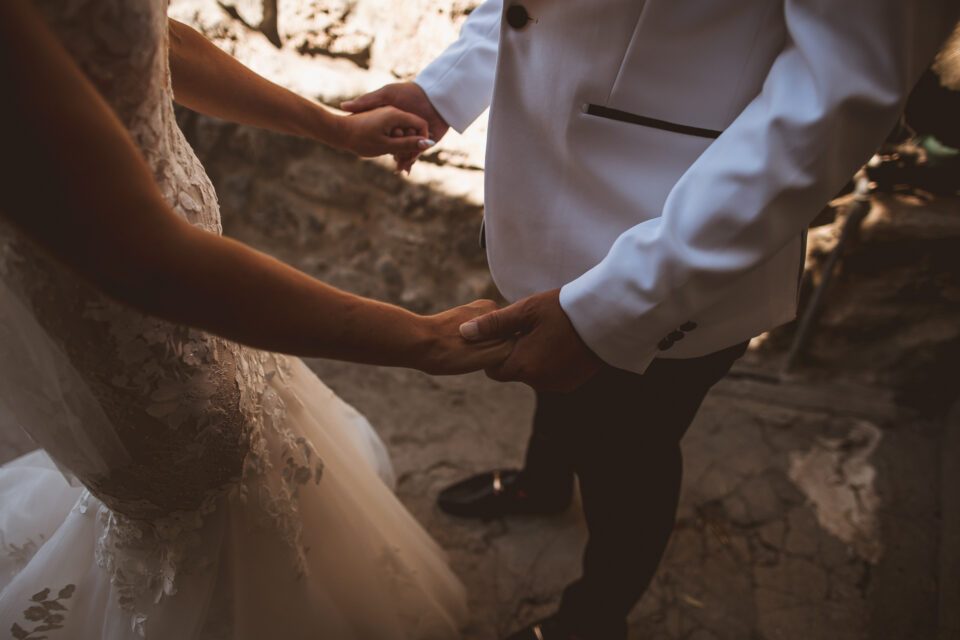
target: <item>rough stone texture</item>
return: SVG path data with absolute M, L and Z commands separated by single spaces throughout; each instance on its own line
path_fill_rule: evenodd
M 397 77 L 411 77 L 455 38 L 465 17 L 479 4 L 481 0 L 409 0 L 401 6 L 389 0 L 279 0 L 277 26 L 281 49 L 287 49 L 311 56 L 341 57 L 349 59 L 365 68 L 380 68 Z M 259 30 L 264 20 L 264 3 L 260 0 L 222 0 L 222 6 L 237 17 L 242 24 L 253 30 Z M 175 5 L 199 6 L 198 0 L 176 0 Z
M 822 313 L 806 351 L 804 360 L 810 367 L 857 380 L 862 383 L 896 390 L 898 400 L 928 415 L 943 415 L 957 396 L 957 380 L 960 375 L 960 261 L 956 249 L 960 234 L 960 198 L 927 199 L 916 196 L 877 196 L 858 236 L 850 243 L 826 297 Z M 820 284 L 827 255 L 833 250 L 845 220 L 847 199 L 835 203 L 839 211 L 836 222 L 811 230 L 807 266 L 807 285 Z M 768 356 L 782 355 L 793 336 L 793 325 L 775 331 L 766 341 Z
M 937 458 L 935 430 L 914 415 L 905 415 L 868 389 L 860 389 L 877 407 L 869 416 L 790 407 L 793 396 L 815 393 L 837 405 L 843 399 L 828 387 L 800 385 L 758 393 L 754 383 L 733 378 L 722 383 L 708 398 L 684 445 L 686 468 L 682 504 L 670 549 L 651 589 L 631 617 L 631 638 L 803 639 L 932 638 L 936 635 L 937 525 L 937 473 L 922 471 Z M 474 617 L 467 638 L 496 639 L 517 625 L 550 612 L 564 584 L 576 574 L 585 533 L 578 505 L 561 516 L 546 519 L 518 518 L 482 524 L 446 518 L 433 505 L 434 494 L 449 481 L 495 465 L 519 463 L 533 405 L 530 392 L 518 385 L 497 385 L 477 375 L 436 380 L 414 372 L 371 368 L 333 362 L 312 362 L 313 367 L 340 393 L 370 416 L 386 438 L 399 468 L 401 498 L 449 551 L 456 568 L 470 588 Z M 875 420 L 886 413 L 884 428 L 913 433 L 893 449 L 877 448 L 868 462 L 881 473 L 878 539 L 887 543 L 877 565 L 819 524 L 815 507 L 790 476 L 790 457 L 840 433 L 849 433 L 862 420 Z M 881 474 L 896 462 L 920 475 L 915 485 L 900 487 L 899 479 Z M 841 481 L 836 490 L 844 494 L 848 489 Z
M 946 432 L 942 448 L 941 487 L 941 511 L 942 523 L 940 540 L 939 627 L 938 640 L 947 640 L 953 638 L 960 638 L 960 609 L 957 605 L 960 601 L 960 509 L 955 508 L 960 502 L 960 401 L 952 409 L 947 419 Z
M 959 24 L 950 37 L 940 53 L 936 62 L 935 68 L 945 86 L 960 91 L 960 26 Z
M 171 0 L 170 15 L 193 26 L 221 47 L 255 70 L 281 85 L 333 107 L 346 100 L 394 81 L 410 79 L 455 39 L 466 16 L 478 4 L 478 0 L 413 0 L 398 4 L 389 0 L 280 0 L 279 5 L 279 30 L 283 46 L 278 48 L 253 27 L 259 24 L 262 12 L 260 0 L 224 0 L 222 7 L 213 0 Z M 484 115 L 462 136 L 450 135 L 425 157 L 430 162 L 481 170 L 484 161 L 486 120 Z M 242 19 L 232 17 L 231 11 Z

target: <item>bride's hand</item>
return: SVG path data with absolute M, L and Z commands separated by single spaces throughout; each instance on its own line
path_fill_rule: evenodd
M 468 321 L 497 309 L 497 304 L 489 300 L 478 300 L 469 304 L 454 308 L 435 315 L 421 317 L 427 336 L 426 347 L 423 351 L 416 368 L 433 375 L 449 375 L 466 373 L 499 365 L 508 357 L 513 347 L 514 340 L 491 340 L 475 343 L 468 342 L 461 336 L 460 325 Z
M 429 137 L 427 121 L 418 116 L 387 105 L 373 110 L 340 117 L 340 146 L 362 157 L 373 157 L 388 154 L 402 154 L 419 153 L 431 147 L 435 144 Z

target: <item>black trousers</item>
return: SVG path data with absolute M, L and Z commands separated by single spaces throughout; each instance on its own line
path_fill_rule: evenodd
M 697 359 L 656 359 L 642 375 L 608 367 L 581 388 L 569 394 L 538 393 L 533 429 L 519 485 L 532 497 L 560 502 L 572 494 L 575 475 L 579 480 L 589 537 L 584 557 L 582 577 L 565 589 L 559 615 L 589 640 L 626 637 L 626 617 L 651 582 L 673 529 L 681 484 L 682 462 L 679 444 L 709 389 L 727 373 L 735 361 L 746 351 L 746 342 Z

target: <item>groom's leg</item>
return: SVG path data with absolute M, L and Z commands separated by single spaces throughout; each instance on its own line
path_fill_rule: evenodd
M 538 393 L 532 432 L 528 445 L 523 469 L 518 480 L 518 487 L 535 500 L 552 504 L 558 507 L 568 504 L 572 497 L 575 479 L 570 438 L 571 424 L 566 418 L 565 403 L 554 394 Z
M 648 586 L 656 570 L 673 529 L 683 467 L 679 444 L 708 390 L 724 375 L 745 349 L 745 343 L 698 359 L 655 361 L 643 376 L 609 369 L 569 398 L 573 402 L 565 408 L 570 419 L 578 421 L 573 447 L 577 454 L 575 460 L 590 537 L 584 557 L 582 577 L 565 590 L 560 615 L 588 638 L 625 638 L 625 618 Z

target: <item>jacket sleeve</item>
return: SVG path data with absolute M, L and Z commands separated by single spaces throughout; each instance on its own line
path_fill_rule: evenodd
M 461 133 L 490 106 L 496 70 L 503 0 L 486 0 L 470 14 L 461 31 L 460 37 L 435 60 L 423 70 L 415 80 L 424 90 L 436 109 L 451 127 Z
M 759 94 L 677 182 L 665 202 L 661 216 L 624 231 L 601 263 L 561 289 L 561 304 L 584 341 L 604 360 L 617 367 L 642 373 L 657 353 L 656 345 L 661 338 L 717 301 L 724 287 L 768 259 L 806 228 L 818 211 L 869 158 L 895 124 L 909 91 L 929 64 L 959 16 L 956 0 L 784 0 L 787 41 L 771 68 Z

